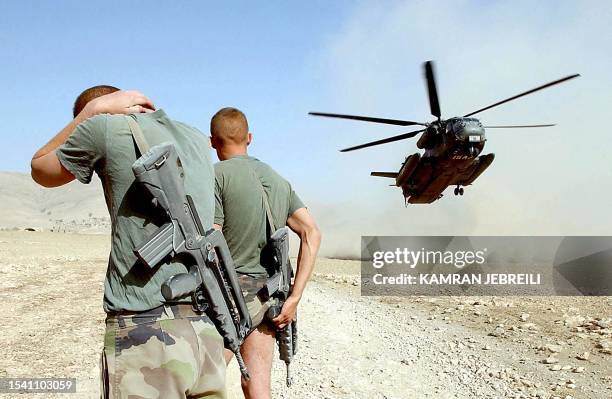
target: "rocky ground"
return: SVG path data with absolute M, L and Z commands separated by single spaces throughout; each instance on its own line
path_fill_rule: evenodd
M 396 298 L 360 296 L 357 262 L 319 259 L 315 276 L 300 306 L 300 337 L 299 352 L 292 366 L 295 383 L 290 389 L 284 386 L 284 364 L 276 360 L 273 373 L 273 397 L 285 398 L 612 398 L 612 356 L 610 352 L 612 308 L 612 298 L 502 297 L 427 297 Z M 0 311 L 2 327 L 0 338 L 0 377 L 23 377 L 48 376 L 77 378 L 78 398 L 97 398 L 99 387 L 97 376 L 104 315 L 101 309 L 102 287 L 109 241 L 107 236 L 22 232 L 0 232 Z M 233 363 L 228 370 L 229 398 L 241 398 L 237 369 Z M 66 397 L 32 393 L 31 397 Z M 29 397 L 25 395 L 5 395 L 0 397 Z

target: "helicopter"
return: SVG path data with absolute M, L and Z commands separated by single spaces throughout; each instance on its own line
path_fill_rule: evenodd
M 495 155 L 492 153 L 481 155 L 486 141 L 485 129 L 538 128 L 556 126 L 551 124 L 483 126 L 481 122 L 472 116 L 489 109 L 580 76 L 579 74 L 573 74 L 540 86 L 479 109 L 462 116 L 442 120 L 434 72 L 433 61 L 426 61 L 424 65 L 424 72 L 427 88 L 431 115 L 438 119 L 428 123 L 363 116 L 317 112 L 309 112 L 310 115 L 370 122 L 400 126 L 424 126 L 421 129 L 339 150 L 343 153 L 406 139 L 421 135 L 417 142 L 417 147 L 425 152 L 421 153 L 417 152 L 407 157 L 398 172 L 371 172 L 371 176 L 396 179 L 392 186 L 401 187 L 406 204 L 422 204 L 431 203 L 441 198 L 445 189 L 451 186 L 455 186 L 454 192 L 455 196 L 464 194 L 464 187 L 472 184 L 493 162 Z

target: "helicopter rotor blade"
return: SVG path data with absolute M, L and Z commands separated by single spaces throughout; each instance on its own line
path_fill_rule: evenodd
M 425 123 L 411 121 L 391 119 L 381 118 L 362 116 L 341 114 L 337 114 L 316 112 L 309 112 L 309 115 L 336 118 L 355 120 L 362 121 L 395 125 L 402 126 L 409 126 L 416 125 L 427 126 L 427 124 Z
M 494 128 L 530 128 L 545 127 L 549 127 L 556 126 L 556 124 L 538 124 L 536 125 L 509 125 L 489 126 L 484 126 L 485 129 Z
M 580 74 L 574 74 L 554 81 L 527 91 L 506 99 L 498 102 L 465 115 L 463 117 L 468 117 L 489 109 L 508 102 L 527 95 L 538 91 L 552 86 L 566 81 L 580 76 Z
M 366 143 L 352 147 L 346 148 L 339 151 L 341 152 L 346 152 L 360 149 L 377 145 L 384 144 L 405 139 L 413 137 L 424 131 L 425 129 L 420 130 L 406 133 L 371 142 Z
M 433 61 L 428 61 L 424 64 L 425 76 L 427 84 L 428 94 L 429 101 L 431 114 L 435 116 L 439 119 L 441 118 L 441 114 L 436 84 L 435 77 L 433 69 Z

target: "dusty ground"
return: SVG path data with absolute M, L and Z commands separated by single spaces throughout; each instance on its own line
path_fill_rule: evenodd
M 314 279 L 300 307 L 300 350 L 293 365 L 295 384 L 289 390 L 284 385 L 284 365 L 276 360 L 273 375 L 274 397 L 293 398 L 554 398 L 612 398 L 612 357 L 610 353 L 612 298 L 520 298 L 516 297 L 372 298 L 359 296 L 358 262 L 320 259 Z M 0 310 L 2 330 L 0 337 L 0 377 L 22 377 L 49 376 L 78 378 L 76 398 L 96 398 L 98 394 L 98 358 L 103 330 L 102 286 L 109 244 L 107 236 L 20 232 L 0 232 Z M 241 398 L 235 365 L 231 365 L 228 374 L 230 398 Z M 33 394 L 29 397 L 55 397 L 51 395 Z

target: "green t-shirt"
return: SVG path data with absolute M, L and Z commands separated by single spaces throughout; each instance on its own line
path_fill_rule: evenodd
M 266 214 L 264 199 L 260 184 L 255 180 L 256 175 L 263 186 L 268 198 L 275 227 L 279 228 L 285 226 L 289 216 L 304 205 L 289 183 L 268 165 L 253 157 L 245 155 L 235 157 L 215 164 L 215 223 L 222 226 L 222 231 L 225 237 L 238 273 L 259 277 L 265 276 L 267 273 L 260 261 L 261 252 L 267 241 L 266 231 L 267 227 Z
M 94 171 L 100 177 L 112 225 L 111 249 L 105 282 L 104 299 L 104 309 L 108 312 L 125 310 L 130 311 L 143 311 L 162 305 L 161 285 L 169 276 L 186 271 L 186 267 L 178 260 L 167 259 L 152 269 L 141 263 L 133 253 L 134 248 L 141 244 L 166 221 L 163 215 L 152 207 L 148 195 L 135 180 L 131 167 L 137 158 L 137 151 L 125 116 L 104 114 L 90 118 L 79 125 L 67 140 L 56 152 L 61 164 L 82 183 L 89 183 Z M 204 227 L 212 227 L 214 212 L 214 196 L 213 169 L 211 160 L 209 139 L 196 129 L 185 124 L 170 120 L 161 109 L 153 113 L 134 114 L 150 146 L 166 142 L 174 143 L 184 170 L 185 191 L 193 197 L 198 212 Z

